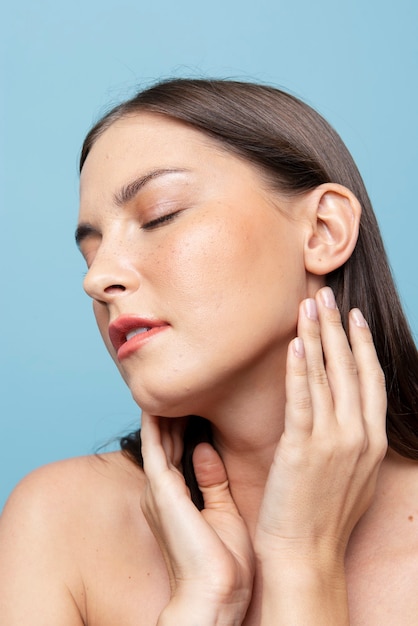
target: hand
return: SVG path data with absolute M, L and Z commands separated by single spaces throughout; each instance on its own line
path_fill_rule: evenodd
M 298 336 L 289 346 L 287 366 L 285 423 L 268 479 L 259 518 L 255 543 L 257 556 L 266 564 L 265 573 L 284 568 L 288 573 L 291 568 L 306 565 L 334 577 L 336 569 L 344 577 L 343 560 L 350 533 L 372 501 L 379 467 L 387 447 L 385 431 L 386 401 L 384 377 L 376 356 L 370 331 L 359 310 L 352 310 L 349 317 L 350 346 L 344 331 L 332 292 L 329 288 L 322 288 L 315 297 L 301 303 L 298 324 Z
M 200 512 L 192 502 L 180 468 L 183 446 L 184 419 L 163 418 L 143 413 L 141 435 L 144 466 L 147 481 L 141 502 L 142 509 L 163 553 L 169 574 L 172 598 L 162 615 L 159 624 L 191 623 L 208 624 L 241 624 L 251 598 L 254 561 L 252 545 L 244 522 L 239 514 L 230 494 L 225 468 L 218 454 L 210 444 L 202 443 L 196 447 L 193 458 L 196 477 L 204 498 L 204 509 Z

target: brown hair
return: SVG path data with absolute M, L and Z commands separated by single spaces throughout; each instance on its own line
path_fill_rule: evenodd
M 356 195 L 363 208 L 357 245 L 350 259 L 340 268 L 328 275 L 327 282 L 333 289 L 345 325 L 349 309 L 359 307 L 368 321 L 374 338 L 378 356 L 386 377 L 388 397 L 387 432 L 390 447 L 407 458 L 418 459 L 418 361 L 415 343 L 401 308 L 374 213 L 362 179 L 350 154 L 338 134 L 316 111 L 290 94 L 268 86 L 236 81 L 175 79 L 156 84 L 113 109 L 98 122 L 87 135 L 81 152 L 80 171 L 94 142 L 117 119 L 144 111 L 158 113 L 188 124 L 218 141 L 227 149 L 256 165 L 280 191 L 293 195 L 311 190 L 324 183 L 332 182 L 344 185 Z M 191 418 L 185 438 L 185 471 L 196 502 L 202 505 L 194 483 L 191 455 L 194 445 L 203 439 L 210 440 L 210 426 L 201 418 Z M 122 449 L 141 465 L 140 431 L 121 439 Z

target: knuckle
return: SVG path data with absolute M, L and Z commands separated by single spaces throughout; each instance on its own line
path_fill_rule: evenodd
M 292 402 L 295 409 L 299 412 L 304 412 L 311 411 L 312 409 L 312 401 L 310 395 L 304 394 L 305 395 L 300 395 L 295 397 Z
M 369 328 L 365 327 L 363 329 L 362 327 L 361 340 L 362 342 L 371 346 L 374 348 L 374 340 L 371 332 Z
M 339 330 L 342 328 L 341 315 L 338 309 L 327 309 L 322 309 L 322 314 L 321 319 L 328 325 Z
M 343 369 L 345 373 L 351 376 L 358 377 L 358 369 L 353 357 L 351 353 L 340 353 L 336 355 L 336 368 Z M 332 361 L 329 365 L 330 368 L 332 368 Z
M 367 368 L 367 373 L 368 377 L 372 377 L 378 382 L 383 385 L 385 385 L 385 375 L 380 363 L 379 362 L 376 353 L 368 357 L 364 363 Z M 370 342 L 373 346 L 373 340 L 370 340 Z
M 386 390 L 386 381 L 384 373 L 381 367 L 379 366 L 371 371 L 371 376 L 373 376 L 377 385 L 381 387 Z
M 340 358 L 340 362 L 343 367 L 347 373 L 353 376 L 357 376 L 358 374 L 358 370 L 355 362 L 351 355 L 345 355 L 341 357 Z
M 318 323 L 313 323 L 309 324 L 305 331 L 308 339 L 317 340 L 320 336 L 320 329 Z
M 328 385 L 328 377 L 326 372 L 323 366 L 319 364 L 314 364 L 308 369 L 308 374 L 313 383 L 317 385 L 322 386 Z
M 338 310 L 339 309 L 330 309 L 326 311 L 325 318 L 326 322 L 331 326 L 335 327 L 336 328 L 340 328 L 342 327 L 341 316 Z
M 346 434 L 344 438 L 344 446 L 348 452 L 353 453 L 357 452 L 359 453 L 363 453 L 367 450 L 368 446 L 368 442 L 367 438 L 363 429 L 353 429 Z
M 371 442 L 370 443 L 370 447 L 372 448 L 374 456 L 379 464 L 386 455 L 388 448 L 388 442 L 387 437 L 385 433 L 381 433 L 379 434 L 374 434 Z
M 291 369 L 291 374 L 295 377 L 299 379 L 307 378 L 306 377 L 307 373 L 305 365 L 301 363 L 297 365 L 299 366 L 293 366 Z

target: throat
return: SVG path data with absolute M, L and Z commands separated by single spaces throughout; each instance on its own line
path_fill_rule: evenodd
M 265 447 L 261 450 L 254 450 L 236 454 L 224 449 L 219 450 L 226 468 L 231 494 L 236 505 L 240 513 L 246 524 L 251 536 L 254 537 L 259 514 L 260 507 L 263 499 L 266 483 L 273 459 L 276 446 L 276 442 L 271 442 L 270 445 Z

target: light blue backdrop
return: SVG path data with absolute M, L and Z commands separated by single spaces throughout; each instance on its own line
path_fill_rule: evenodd
M 352 0 L 348 2 L 333 0 L 212 0 L 208 3 L 185 0 L 153 2 L 126 0 L 75 0 L 63 3 L 56 0 L 17 0 L 2 10 L 1 89 L 1 306 L 0 507 L 14 484 L 32 468 L 57 459 L 88 453 L 138 422 L 138 411 L 101 344 L 81 282 L 84 268 L 72 240 L 77 214 L 77 156 L 85 132 L 106 106 L 131 94 L 135 85 L 174 75 L 250 78 L 284 86 L 318 108 L 340 132 L 360 166 L 377 212 L 401 294 L 414 329 L 418 329 L 416 255 L 418 224 L 416 205 L 418 150 L 417 124 L 418 4 L 415 0 Z

